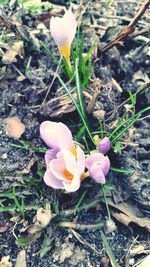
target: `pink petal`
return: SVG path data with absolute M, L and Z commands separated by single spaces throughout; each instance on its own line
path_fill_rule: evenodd
M 76 33 L 76 31 L 77 23 L 74 15 L 70 10 L 68 11 L 64 14 L 63 20 L 64 19 L 66 23 L 66 29 L 68 33 L 69 43 L 71 44 L 73 40 Z
M 89 171 L 90 177 L 93 178 L 94 181 L 98 183 L 104 184 L 106 182 L 104 174 L 99 165 L 98 162 L 94 162 Z
M 46 152 L 45 157 L 45 161 L 48 166 L 48 164 L 52 159 L 55 159 L 58 152 L 58 149 L 54 148 L 55 149 L 51 149 Z
M 90 155 L 86 158 L 85 163 L 86 168 L 89 169 L 92 165 L 93 163 L 97 161 L 102 162 L 104 161 L 105 157 L 103 154 L 99 153 L 94 153 Z
M 62 189 L 64 188 L 63 183 L 54 176 L 52 172 L 48 169 L 47 169 L 45 173 L 43 178 L 46 185 L 47 185 L 55 189 Z
M 105 154 L 110 150 L 110 141 L 108 137 L 104 137 L 100 142 L 98 148 L 98 149 L 100 153 Z
M 63 182 L 64 188 L 67 192 L 73 192 L 77 191 L 80 187 L 80 178 L 78 174 L 79 173 L 75 174 L 71 182 L 69 183 Z
M 66 29 L 66 24 L 63 18 L 56 17 L 52 17 L 50 23 L 50 31 L 53 38 L 58 47 L 62 46 L 69 43 L 68 33 Z M 61 27 L 61 32 L 60 30 Z
M 106 155 L 105 158 L 103 162 L 101 163 L 100 167 L 106 177 L 107 173 L 108 174 L 110 167 L 110 161 L 108 157 Z
M 73 174 L 74 173 L 76 172 L 77 168 L 77 164 L 75 156 L 69 151 L 65 150 L 63 151 L 61 152 L 63 152 L 63 156 L 65 163 L 66 168 L 69 172 Z
M 78 146 L 76 147 L 77 151 L 77 162 L 78 174 L 79 172 L 81 176 L 84 172 L 85 170 L 85 155 L 83 150 Z
M 64 171 L 66 168 L 65 163 L 63 158 L 58 158 L 60 159 L 55 159 L 50 161 L 49 166 L 49 168 L 54 176 L 59 180 L 62 181 L 66 180 L 65 173 L 64 175 Z
M 52 36 L 56 43 L 58 47 L 65 45 L 71 46 L 71 44 L 75 35 L 76 31 L 76 27 L 77 25 L 74 14 L 70 11 L 66 11 L 66 12 L 63 17 L 63 18 L 56 17 L 52 17 L 50 23 L 50 31 Z
M 41 137 L 48 147 L 53 148 L 63 149 L 67 149 L 70 150 L 73 142 L 72 135 L 68 127 L 64 124 L 59 122 L 59 123 L 48 121 L 44 121 L 40 126 L 40 131 Z

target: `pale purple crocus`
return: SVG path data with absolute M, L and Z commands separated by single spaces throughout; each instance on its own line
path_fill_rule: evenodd
M 77 23 L 74 15 L 69 9 L 68 12 L 67 10 L 62 18 L 58 17 L 52 17 L 50 23 L 50 31 L 52 35 L 52 36 L 56 43 L 61 54 L 66 60 L 68 64 L 68 65 L 71 69 L 70 56 L 70 51 L 72 42 L 76 33 L 76 31 Z
M 49 186 L 55 189 L 64 189 L 68 192 L 73 192 L 78 190 L 84 173 L 85 167 L 85 156 L 83 150 L 79 146 L 75 146 L 73 140 L 72 135 L 68 127 L 64 124 L 59 122 L 59 123 L 48 121 L 46 121 L 41 124 L 40 128 L 40 132 L 41 136 L 44 141 L 51 149 L 47 151 L 45 155 L 45 159 L 47 167 L 44 177 L 44 182 Z
M 107 153 L 110 149 L 110 141 L 108 137 L 104 137 L 100 142 L 98 146 L 98 151 L 103 154 L 107 154 Z
M 73 192 L 77 191 L 80 187 L 81 181 L 81 179 L 84 173 L 85 167 L 85 156 L 83 151 L 78 145 L 76 149 L 77 153 L 76 158 L 71 152 L 67 150 L 63 150 L 58 153 L 56 159 L 52 159 L 47 165 L 47 169 L 44 176 L 44 182 L 49 186 L 56 189 L 64 189 L 68 192 Z
M 105 177 L 109 171 L 110 166 L 110 162 L 108 157 L 103 155 L 102 153 L 94 153 L 90 155 L 86 158 L 85 165 L 89 172 L 89 176 L 97 183 L 104 184 L 106 181 Z

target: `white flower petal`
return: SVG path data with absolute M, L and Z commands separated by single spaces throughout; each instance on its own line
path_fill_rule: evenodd
M 50 23 L 50 30 L 51 34 L 57 45 L 59 47 L 69 43 L 68 33 L 66 27 L 66 23 L 65 23 L 63 18 L 53 17 L 52 16 Z
M 62 181 L 66 180 L 65 173 L 64 175 L 64 171 L 66 168 L 65 163 L 63 158 L 58 158 L 60 159 L 55 159 L 50 161 L 48 168 L 50 169 L 52 173 L 58 180 Z
M 76 32 L 76 22 L 74 14 L 70 11 L 67 11 L 63 17 L 63 18 L 56 17 L 52 17 L 50 23 L 50 29 L 52 36 L 54 39 L 58 47 L 65 46 L 63 45 L 67 45 L 70 47 Z
M 80 187 L 80 178 L 78 174 L 75 174 L 71 182 L 70 183 L 66 183 L 64 180 L 63 184 L 64 188 L 67 192 L 73 192 L 77 191 Z
M 66 23 L 66 27 L 69 33 L 69 43 L 71 44 L 73 40 L 76 33 L 76 31 L 77 23 L 74 15 L 70 10 L 66 12 L 63 18 Z
M 41 137 L 46 144 L 51 148 L 66 149 L 71 149 L 73 141 L 72 135 L 71 132 L 68 127 L 64 124 L 59 122 L 60 123 L 49 121 L 44 121 L 40 126 L 40 133 Z
M 75 156 L 69 151 L 65 150 L 63 151 L 62 151 L 65 164 L 67 171 L 73 174 L 74 173 L 76 172 L 77 168 L 77 162 Z
M 82 175 L 84 173 L 85 169 L 85 155 L 83 150 L 78 146 L 76 147 L 77 151 L 77 169 L 78 169 L 80 174 Z
M 46 185 L 47 185 L 55 189 L 62 189 L 64 188 L 63 183 L 54 176 L 50 169 L 47 169 L 45 173 L 43 178 Z

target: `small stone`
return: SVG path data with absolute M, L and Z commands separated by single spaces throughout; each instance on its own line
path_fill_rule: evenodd
M 113 232 L 116 231 L 117 228 L 115 222 L 112 220 L 107 220 L 106 222 L 106 226 L 105 227 L 106 231 L 108 234 Z
M 7 135 L 16 139 L 19 139 L 24 132 L 25 130 L 25 126 L 20 120 L 18 117 L 10 117 L 6 119 L 5 118 L 4 122 L 6 125 L 6 133 Z
M 129 265 L 132 266 L 133 266 L 135 262 L 134 258 L 130 258 L 132 259 L 129 259 Z
M 6 154 L 5 152 L 2 156 L 2 160 L 3 158 L 4 160 L 8 158 L 7 152 Z

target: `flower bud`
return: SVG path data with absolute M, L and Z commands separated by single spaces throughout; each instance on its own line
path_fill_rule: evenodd
M 100 142 L 98 146 L 98 149 L 100 153 L 105 154 L 110 150 L 110 141 L 108 137 L 104 137 Z

